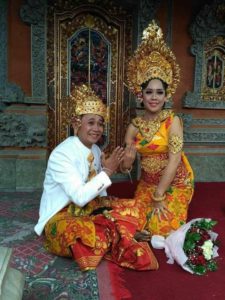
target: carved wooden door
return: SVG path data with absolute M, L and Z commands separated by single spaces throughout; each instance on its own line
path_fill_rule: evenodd
M 89 83 L 94 90 L 105 102 L 110 108 L 110 122 L 106 129 L 105 136 L 104 147 L 109 150 L 122 143 L 124 136 L 124 131 L 129 121 L 129 94 L 124 84 L 126 73 L 126 63 L 128 58 L 131 53 L 131 31 L 132 17 L 128 12 L 119 7 L 112 6 L 108 0 L 107 10 L 102 7 L 102 1 L 88 1 L 84 4 L 85 1 L 55 1 L 54 5 L 49 5 L 48 10 L 48 43 L 47 47 L 48 63 L 49 125 L 48 127 L 49 131 L 48 138 L 50 151 L 69 135 L 69 123 L 70 119 L 68 114 L 70 105 L 65 99 L 70 93 L 74 86 L 83 83 Z

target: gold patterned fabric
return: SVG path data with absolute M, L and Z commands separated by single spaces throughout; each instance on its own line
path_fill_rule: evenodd
M 94 269 L 98 266 L 103 257 L 123 267 L 138 270 L 153 270 L 158 269 L 158 262 L 147 243 L 139 243 L 133 238 L 136 231 L 139 227 L 138 218 L 139 220 L 139 210 L 134 207 L 134 201 L 118 199 L 118 200 L 107 197 L 97 197 L 82 208 L 72 203 L 53 216 L 47 223 L 45 227 L 45 248 L 52 253 L 61 256 L 73 257 L 83 271 Z M 94 168 L 94 157 L 91 152 L 87 158 L 89 165 L 89 172 L 88 181 L 97 173 Z M 102 209 L 101 212 L 96 213 L 97 209 Z
M 194 178 L 192 169 L 185 154 L 182 152 L 181 161 L 179 165 L 174 179 L 166 192 L 166 199 L 169 211 L 169 218 L 167 219 L 162 216 L 160 221 L 157 216 L 152 214 L 152 209 L 151 204 L 152 200 L 151 196 L 158 184 L 165 168 L 167 167 L 169 156 L 169 151 L 171 151 L 171 147 L 169 144 L 169 130 L 175 114 L 170 110 L 166 110 L 161 112 L 161 113 L 156 121 L 146 122 L 138 118 L 133 121 L 133 123 L 139 130 L 136 136 L 135 143 L 138 152 L 141 156 L 141 177 L 135 195 L 136 206 L 141 210 L 144 210 L 146 218 L 141 224 L 141 220 L 139 225 L 148 230 L 153 234 L 157 234 L 167 236 L 171 231 L 176 229 L 184 223 L 186 222 L 187 216 L 188 206 L 192 198 L 194 187 Z M 151 127 L 151 129 L 145 133 L 145 126 Z M 180 147 L 175 146 L 176 152 L 178 148 L 180 152 Z

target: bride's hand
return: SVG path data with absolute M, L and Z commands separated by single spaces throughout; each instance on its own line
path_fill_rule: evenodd
M 152 204 L 152 214 L 158 216 L 159 221 L 163 220 L 162 219 L 162 215 L 165 219 L 168 219 L 170 214 L 170 210 L 169 212 L 167 205 L 167 201 L 165 200 L 161 201 L 152 201 L 151 206 Z

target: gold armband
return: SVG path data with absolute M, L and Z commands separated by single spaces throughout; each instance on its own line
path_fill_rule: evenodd
M 169 138 L 169 143 L 168 148 L 169 146 L 169 152 L 173 153 L 174 154 L 178 153 L 178 152 L 182 151 L 183 145 L 183 139 L 182 137 L 175 134 L 172 134 Z

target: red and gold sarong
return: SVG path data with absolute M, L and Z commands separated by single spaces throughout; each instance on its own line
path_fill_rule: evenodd
M 146 243 L 138 243 L 133 237 L 138 227 L 137 218 L 130 215 L 120 215 L 119 208 L 114 210 L 108 211 L 103 214 L 84 216 L 74 216 L 69 208 L 65 208 L 49 220 L 45 227 L 45 233 L 46 239 L 45 246 L 48 251 L 60 256 L 72 256 L 79 266 L 81 270 L 86 270 L 95 269 L 103 258 L 110 260 L 121 266 L 137 270 L 153 270 L 158 269 L 158 263 L 148 244 Z M 121 208 L 121 204 L 117 205 Z

